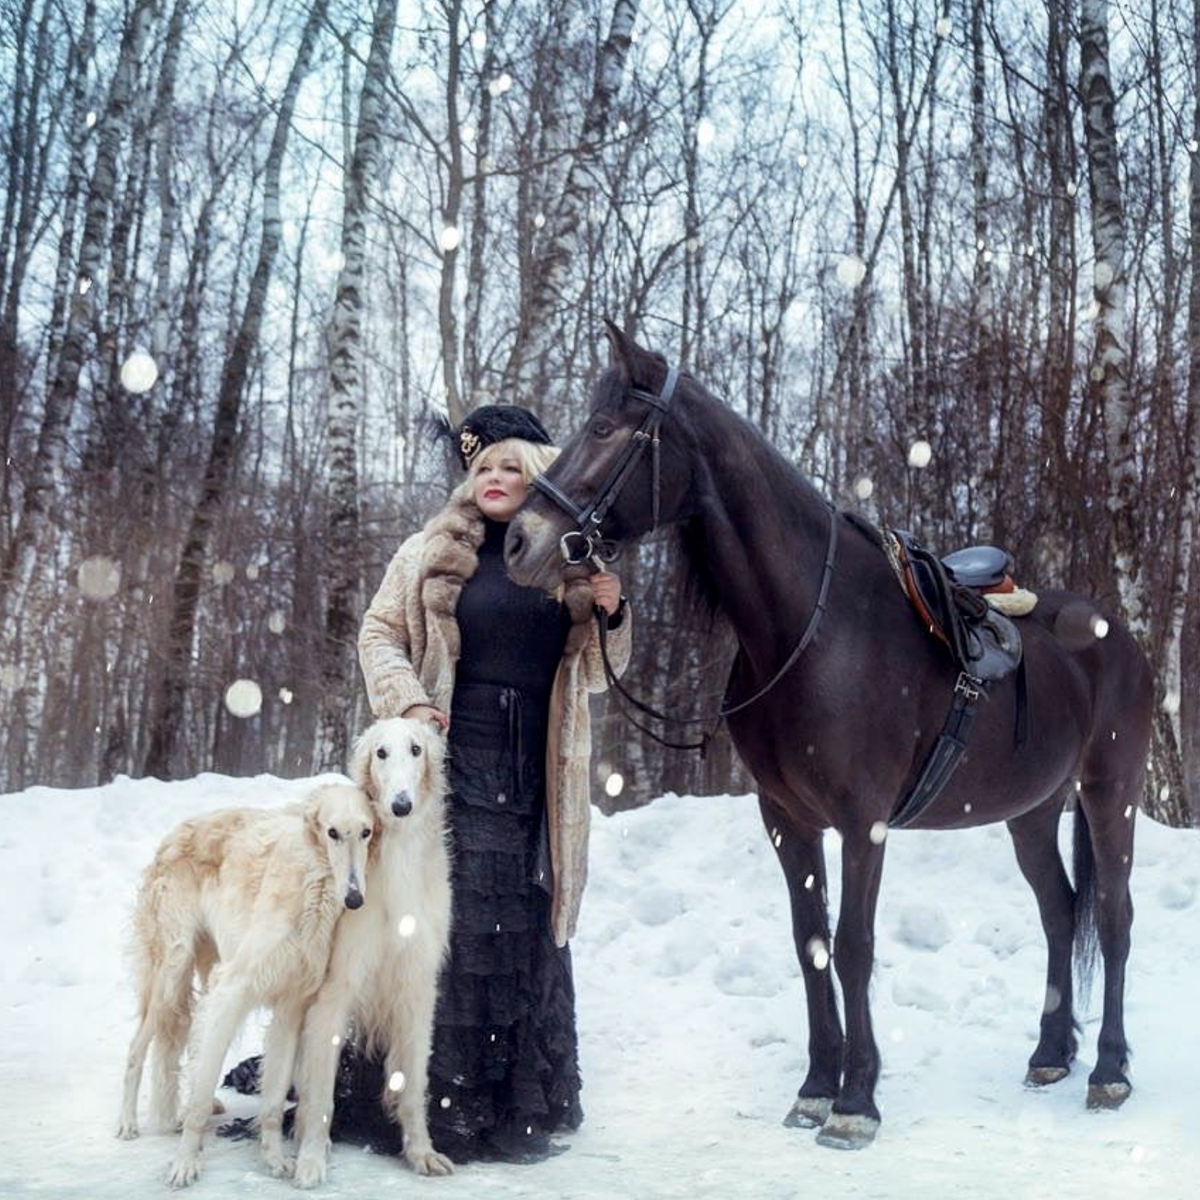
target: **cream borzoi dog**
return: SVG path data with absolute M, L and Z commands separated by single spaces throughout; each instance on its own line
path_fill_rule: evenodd
M 305 1008 L 324 980 L 338 918 L 364 904 L 368 860 L 377 857 L 371 838 L 379 827 L 372 807 L 360 788 L 337 783 L 316 789 L 306 802 L 277 810 L 228 809 L 184 822 L 164 839 L 143 878 L 133 917 L 140 1021 L 129 1051 L 118 1135 L 126 1139 L 137 1136 L 137 1095 L 147 1050 L 156 1041 L 152 1110 L 154 1122 L 179 1128 L 179 1061 L 191 1027 L 194 972 L 208 988 L 201 999 L 197 1038 L 188 1057 L 188 1102 L 183 1112 L 181 1140 L 167 1182 L 181 1187 L 197 1179 L 203 1128 L 210 1114 L 224 1056 L 242 1020 L 258 1005 L 275 1009 L 263 1052 L 261 1143 L 268 1164 L 276 1175 L 286 1172 L 281 1139 L 282 1116 Z
M 433 1149 L 426 1120 L 428 1070 L 439 971 L 448 943 L 451 904 L 448 857 L 444 833 L 445 740 L 432 723 L 401 718 L 376 721 L 357 742 L 351 774 L 370 798 L 381 826 L 370 902 L 338 923 L 327 977 L 304 1018 L 298 1077 L 296 1184 L 309 1188 L 326 1178 L 334 1086 L 341 1043 L 352 1020 L 360 1036 L 360 1053 L 386 1050 L 384 1107 L 402 1126 L 405 1158 L 420 1175 L 445 1175 L 454 1171 L 450 1160 Z

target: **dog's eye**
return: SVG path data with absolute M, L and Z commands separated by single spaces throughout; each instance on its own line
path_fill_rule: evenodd
M 340 834 L 336 828 L 331 827 L 328 831 L 328 835 L 332 840 L 336 841 L 340 840 Z
M 371 829 L 364 829 L 361 833 L 360 837 L 364 840 L 368 839 L 371 835 Z
M 420 756 L 422 752 L 420 745 L 416 743 L 412 743 L 410 748 L 412 756 L 416 757 Z
M 381 746 L 377 748 L 376 753 L 377 757 L 382 760 L 388 758 L 388 752 L 386 747 Z

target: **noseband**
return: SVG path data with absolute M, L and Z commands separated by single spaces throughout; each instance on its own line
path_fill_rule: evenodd
M 652 531 L 658 528 L 660 507 L 660 426 L 670 407 L 680 370 L 671 366 L 659 394 L 637 387 L 628 388 L 628 395 L 647 404 L 648 410 L 639 427 L 634 431 L 601 485 L 597 496 L 590 502 L 578 505 L 543 474 L 534 478 L 533 486 L 571 516 L 577 527 L 561 536 L 559 545 L 564 559 L 568 564 L 578 564 L 590 559 L 599 563 L 611 561 L 618 555 L 615 545 L 601 536 L 600 527 L 647 449 L 652 451 Z

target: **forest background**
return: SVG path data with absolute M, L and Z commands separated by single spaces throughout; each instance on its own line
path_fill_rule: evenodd
M 0 790 L 100 783 L 119 773 L 182 777 L 206 770 L 300 776 L 344 762 L 348 740 L 368 717 L 352 646 L 359 618 L 396 546 L 442 504 L 458 473 L 437 424 L 487 402 L 521 402 L 563 438 L 581 422 L 591 382 L 606 363 L 603 316 L 682 364 L 753 422 L 835 502 L 912 531 L 940 551 L 987 540 L 1011 549 L 1023 584 L 1080 588 L 1124 614 L 1152 658 L 1158 681 L 1149 810 L 1175 825 L 1200 817 L 1200 85 L 1200 0 L 755 0 L 577 0 L 569 4 L 507 0 L 0 0 Z M 681 716 L 714 710 L 733 650 L 728 630 L 683 606 L 675 539 L 652 537 L 619 566 L 636 611 L 635 690 Z M 750 787 L 723 737 L 705 759 L 662 751 L 598 701 L 595 795 L 603 807 L 628 807 L 665 791 L 722 793 Z

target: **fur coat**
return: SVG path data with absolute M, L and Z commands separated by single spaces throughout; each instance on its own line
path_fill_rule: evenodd
M 398 716 L 414 704 L 430 704 L 449 714 L 461 645 L 455 610 L 463 587 L 478 567 L 477 551 L 485 536 L 484 520 L 474 502 L 453 501 L 398 548 L 364 617 L 357 645 L 372 711 L 377 718 Z M 586 878 L 590 809 L 590 720 L 587 695 L 606 689 L 590 586 L 583 577 L 567 582 L 563 599 L 573 620 L 550 695 L 545 779 L 553 882 L 552 930 L 556 943 L 563 946 L 574 933 Z M 623 623 L 610 633 L 609 656 L 618 674 L 627 666 L 631 645 L 631 614 L 627 607 Z

